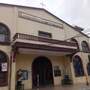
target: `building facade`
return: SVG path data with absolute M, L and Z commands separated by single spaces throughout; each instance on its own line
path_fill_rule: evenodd
M 81 28 L 77 27 L 73 27 L 44 9 L 38 8 L 21 6 L 6 4 L 0 4 L 0 90 L 13 90 L 17 87 L 18 75 L 20 72 L 23 75 L 22 82 L 24 86 L 24 89 L 29 89 L 44 86 L 49 86 L 54 85 L 52 86 L 62 85 L 62 80 L 63 80 L 65 76 L 67 76 L 72 80 L 72 84 L 85 84 L 90 83 L 90 76 L 89 78 L 90 72 L 90 40 L 88 36 L 81 32 L 82 30 Z

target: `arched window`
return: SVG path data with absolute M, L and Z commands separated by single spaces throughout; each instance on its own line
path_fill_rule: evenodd
M 71 40 L 74 44 L 75 42 L 77 46 L 77 50 L 79 50 L 79 46 L 77 40 L 73 38 Z
M 0 42 L 3 42 L 1 43 L 6 42 L 4 43 L 9 42 L 10 42 L 10 32 L 7 26 L 1 23 L 0 24 Z
M 8 57 L 4 52 L 0 51 L 0 86 L 4 86 L 8 85 Z
M 73 59 L 73 63 L 75 74 L 76 77 L 83 76 L 84 76 L 84 71 L 81 59 L 80 57 L 76 55 Z
M 87 52 L 89 52 L 89 47 L 87 42 L 86 41 L 82 41 L 81 46 L 82 44 L 82 51 Z

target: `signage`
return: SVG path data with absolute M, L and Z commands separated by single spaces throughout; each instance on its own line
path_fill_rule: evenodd
M 63 28 L 63 25 L 60 23 L 53 21 L 49 20 L 39 17 L 38 17 L 34 15 L 28 14 L 24 12 L 20 11 L 18 11 L 18 16 L 21 18 L 34 21 L 37 22 L 48 25 L 59 28 Z
M 3 72 L 7 71 L 7 63 L 2 63 L 1 66 L 2 67 L 1 70 Z

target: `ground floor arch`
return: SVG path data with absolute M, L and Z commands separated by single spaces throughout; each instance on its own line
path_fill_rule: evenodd
M 35 58 L 32 64 L 32 86 L 35 87 L 39 87 L 46 86 L 53 85 L 53 75 L 52 64 L 48 58 L 43 56 L 39 56 L 41 57 L 37 57 L 36 60 Z
M 74 55 L 73 62 L 73 63 L 75 74 L 76 77 L 84 76 L 84 69 L 81 58 L 79 57 L 81 56 L 76 55 L 75 57 Z
M 8 84 L 8 69 L 9 59 L 8 55 L 4 52 L 0 50 L 0 86 L 7 86 Z

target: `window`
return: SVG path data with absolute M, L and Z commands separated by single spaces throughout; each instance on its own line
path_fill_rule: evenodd
M 73 59 L 73 63 L 75 74 L 76 77 L 83 76 L 84 76 L 84 71 L 81 59 L 79 56 L 75 56 Z
M 7 56 L 4 52 L 0 51 L 0 86 L 4 86 L 8 85 L 8 60 Z
M 59 66 L 55 66 L 54 69 L 54 76 L 57 76 L 55 77 L 60 76 L 61 76 L 61 69 L 60 71 Z
M 6 25 L 0 23 L 0 42 L 10 42 L 10 32 L 8 28 L 7 29 Z
M 52 34 L 47 32 L 39 31 L 39 36 L 41 37 L 48 38 L 52 38 Z
M 82 51 L 87 52 L 89 52 L 89 47 L 87 42 L 86 41 L 82 41 L 81 46 L 82 44 Z
M 77 40 L 73 38 L 71 40 L 74 44 L 75 42 L 77 46 L 77 50 L 79 50 L 79 46 Z

